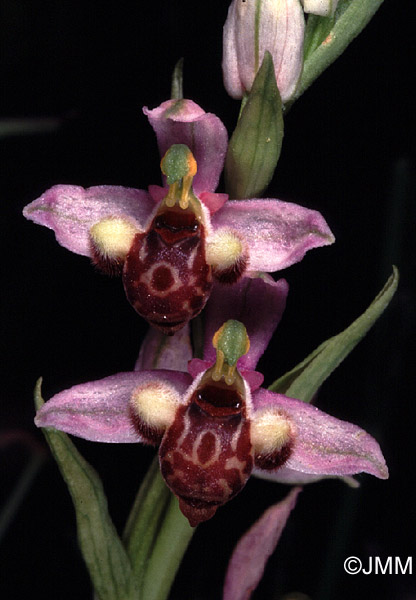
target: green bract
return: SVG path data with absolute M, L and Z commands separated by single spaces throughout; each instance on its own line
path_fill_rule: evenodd
M 325 341 L 304 360 L 291 370 L 275 381 L 269 388 L 273 392 L 283 393 L 306 402 L 310 402 L 321 385 L 327 378 L 353 349 L 369 330 L 387 307 L 395 293 L 398 285 L 399 273 L 397 268 L 393 266 L 393 273 L 383 288 L 365 312 L 346 329 L 339 334 Z
M 280 155 L 283 137 L 283 122 L 281 98 L 277 87 L 272 58 L 269 52 L 266 52 L 261 67 L 256 76 L 252 88 L 242 109 L 238 123 L 229 143 L 225 166 L 225 174 L 227 191 L 232 199 L 252 198 L 261 195 L 268 185 L 272 178 Z

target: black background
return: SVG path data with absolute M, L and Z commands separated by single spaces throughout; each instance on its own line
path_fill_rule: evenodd
M 253 599 L 277 599 L 297 589 L 315 600 L 362 598 L 409 600 L 416 597 L 410 575 L 347 576 L 342 569 L 345 557 L 400 556 L 403 561 L 414 552 L 415 415 L 411 350 L 415 334 L 414 155 L 414 38 L 406 3 L 387 0 L 365 31 L 292 108 L 286 119 L 283 152 L 268 195 L 321 210 L 338 240 L 334 246 L 310 252 L 303 261 L 283 273 L 290 285 L 289 304 L 275 338 L 259 365 L 268 383 L 300 361 L 319 343 L 343 329 L 367 307 L 397 264 L 401 272 L 400 288 L 391 306 L 364 340 L 323 386 L 317 404 L 333 415 L 359 424 L 379 440 L 391 473 L 387 483 L 363 474 L 358 491 L 332 480 L 306 487 Z M 221 68 L 221 36 L 228 3 L 196 3 L 188 0 L 118 3 L 10 0 L 2 2 L 2 117 L 58 117 L 62 124 L 56 132 L 2 137 L 2 187 L 1 194 L 3 371 L 1 409 L 1 502 L 5 504 L 36 442 L 44 447 L 43 435 L 33 425 L 32 389 L 38 376 L 43 374 L 45 399 L 68 386 L 132 368 L 146 327 L 126 301 L 120 280 L 105 278 L 93 270 L 87 259 L 70 253 L 56 244 L 53 233 L 24 220 L 21 208 L 55 183 L 89 185 L 110 184 L 144 188 L 159 181 L 159 159 L 154 135 L 140 108 L 145 105 L 154 108 L 169 97 L 171 72 L 177 59 L 185 57 L 185 95 L 220 117 L 231 133 L 239 106 L 223 90 Z M 69 495 L 52 459 L 47 458 L 0 543 L 1 597 L 18 599 L 41 595 L 44 599 L 91 598 L 89 580 L 76 544 L 74 515 Z M 198 528 L 172 590 L 171 599 L 219 599 L 227 560 L 238 538 L 267 506 L 285 496 L 285 487 L 253 479 L 235 500 L 219 510 L 215 519 Z M 139 483 L 154 453 L 148 447 L 95 444 L 77 440 L 77 446 L 102 475 L 114 521 L 121 529 Z

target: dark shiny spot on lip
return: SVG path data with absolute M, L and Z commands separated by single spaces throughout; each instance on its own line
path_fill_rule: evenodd
M 206 384 L 201 389 L 197 389 L 195 393 L 194 399 L 197 405 L 204 411 L 212 416 L 216 416 L 221 417 L 241 414 L 242 406 L 242 399 L 240 394 L 235 389 L 227 387 L 223 387 L 221 384 L 217 385 L 213 384 Z
M 174 209 L 170 210 L 167 210 L 155 217 L 152 227 L 166 243 L 173 243 L 180 240 L 197 235 L 200 228 L 200 224 L 193 211 L 180 209 Z
M 169 289 L 174 283 L 174 279 L 172 275 L 171 271 L 168 267 L 164 266 L 160 266 L 155 269 L 153 273 L 152 278 L 151 284 L 154 289 L 160 291 L 165 291 Z

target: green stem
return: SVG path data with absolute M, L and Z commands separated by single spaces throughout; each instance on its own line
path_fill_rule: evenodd
M 142 590 L 143 596 L 146 600 L 164 600 L 167 598 L 175 576 L 195 529 L 190 526 L 187 520 L 180 511 L 177 498 L 170 493 L 170 499 L 164 516 L 164 520 L 149 560 L 144 581 Z
M 175 576 L 194 531 L 180 511 L 176 500 L 167 487 L 160 473 L 158 457 L 155 457 L 139 490 L 124 531 L 123 538 L 132 566 L 133 572 L 138 580 L 140 593 L 139 597 L 148 600 L 166 600 Z
M 339 4 L 334 25 L 330 30 L 327 37 L 312 52 L 308 52 L 305 59 L 302 75 L 297 89 L 287 106 L 292 105 L 329 65 L 333 63 L 337 57 L 341 55 L 354 38 L 362 31 L 382 4 L 383 0 L 352 0 L 354 1 L 342 2 Z M 327 22 L 333 21 L 329 18 L 319 17 L 310 21 L 318 24 L 322 21 Z

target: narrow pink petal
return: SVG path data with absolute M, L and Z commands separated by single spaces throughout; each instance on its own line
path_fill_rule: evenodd
M 129 219 L 141 230 L 154 207 L 154 203 L 148 193 L 142 190 L 113 186 L 98 186 L 85 189 L 79 186 L 67 185 L 56 185 L 45 192 L 42 196 L 25 207 L 23 213 L 25 217 L 39 224 L 54 230 L 58 243 L 75 253 L 87 256 L 91 255 L 89 235 L 89 230 L 93 224 L 104 218 L 114 216 Z
M 135 366 L 135 371 L 140 371 L 150 369 L 165 369 L 186 372 L 188 368 L 188 363 L 192 358 L 192 348 L 190 338 L 190 328 L 189 323 L 170 337 L 157 330 L 150 327 L 141 346 L 139 356 Z
M 260 357 L 265 350 L 270 339 L 282 316 L 285 307 L 288 290 L 288 284 L 284 279 L 274 282 L 272 278 L 244 277 L 234 285 L 215 284 L 205 310 L 205 333 L 204 360 L 214 362 L 216 358 L 216 352 L 212 345 L 212 339 L 216 331 L 229 319 L 239 320 L 245 325 L 250 341 L 250 348 L 248 354 L 239 359 L 237 367 L 241 370 L 254 370 Z
M 149 193 L 155 203 L 156 204 L 157 204 L 163 200 L 166 196 L 168 192 L 168 186 L 164 187 L 157 185 L 149 185 L 148 188 Z
M 193 182 L 194 192 L 198 194 L 205 191 L 212 192 L 216 189 L 223 166 L 228 144 L 228 136 L 225 127 L 219 118 L 213 114 L 207 113 L 193 101 L 184 99 L 182 100 L 170 100 L 163 103 L 158 107 L 152 110 L 144 107 L 143 111 L 156 133 L 160 155 L 163 156 L 172 144 L 185 144 L 190 148 L 197 162 L 197 173 Z
M 301 260 L 307 251 L 312 248 L 328 245 L 334 243 L 334 237 L 325 221 L 319 212 L 304 208 L 296 204 L 270 199 L 251 199 L 253 200 L 230 201 L 212 217 L 212 225 L 214 229 L 222 227 L 237 231 L 245 238 L 249 252 L 249 263 L 248 268 L 252 271 L 261 271 L 272 272 L 283 269 Z
M 199 195 L 200 200 L 207 206 L 211 215 L 218 211 L 225 203 L 228 199 L 228 194 L 222 193 L 205 192 L 201 192 Z
M 129 414 L 128 403 L 134 388 L 140 384 L 163 381 L 173 386 L 182 396 L 191 382 L 191 378 L 188 374 L 169 371 L 156 370 L 136 372 L 121 373 L 96 381 L 78 385 L 57 394 L 42 406 L 36 415 L 35 422 L 38 427 L 52 427 L 85 439 L 98 442 L 125 443 L 141 442 L 143 438 L 134 430 Z
M 206 361 L 198 358 L 194 358 L 188 362 L 188 371 L 191 375 L 194 380 L 200 373 L 205 371 L 213 365 L 213 361 Z
M 252 393 L 258 389 L 263 384 L 264 380 L 264 375 L 258 371 L 248 370 L 241 370 L 241 374 L 248 384 Z
M 256 410 L 265 406 L 277 408 L 282 414 L 287 416 L 294 428 L 294 443 L 292 453 L 285 464 L 286 468 L 303 473 L 322 475 L 334 475 L 343 476 L 366 472 L 382 479 L 388 478 L 388 471 L 378 443 L 373 437 L 357 426 L 348 422 L 337 419 L 304 402 L 265 390 L 261 389 L 253 394 L 253 403 Z M 275 481 L 279 481 L 279 470 L 268 473 L 276 475 Z
M 283 500 L 267 509 L 260 518 L 242 537 L 235 548 L 228 566 L 224 588 L 223 600 L 247 600 L 255 589 L 262 578 L 267 561 L 277 546 L 290 514 L 294 507 L 301 488 L 294 488 Z

